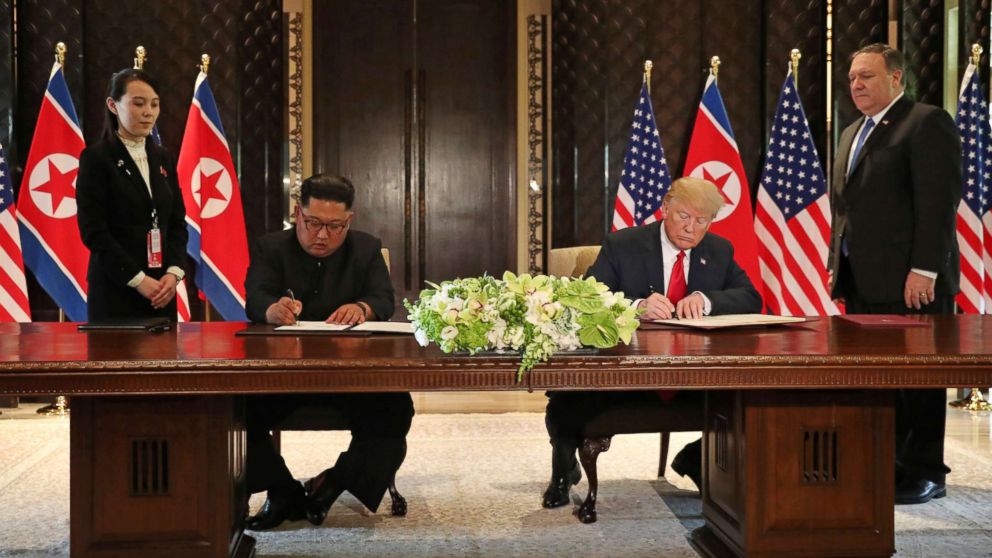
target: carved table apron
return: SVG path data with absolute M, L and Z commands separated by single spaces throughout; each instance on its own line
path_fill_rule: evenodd
M 707 389 L 704 452 L 703 511 L 707 523 L 690 537 L 699 553 L 710 556 L 891 556 L 894 551 L 893 388 L 992 386 L 992 318 L 976 316 L 920 317 L 922 328 L 865 328 L 837 318 L 814 319 L 799 326 L 726 331 L 663 330 L 637 332 L 632 344 L 591 355 L 562 357 L 535 368 L 520 385 L 515 382 L 517 360 L 512 357 L 451 357 L 404 336 L 330 337 L 235 337 L 244 323 L 192 323 L 162 334 L 77 332 L 73 324 L 0 324 L 0 395 L 72 395 L 71 446 L 71 547 L 73 556 L 251 556 L 255 541 L 242 533 L 244 506 L 244 426 L 241 395 L 257 393 L 599 389 Z

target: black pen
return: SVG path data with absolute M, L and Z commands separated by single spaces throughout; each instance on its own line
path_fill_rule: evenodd
M 292 303 L 293 301 L 294 308 L 293 312 L 295 321 L 294 325 L 298 325 L 298 314 L 295 309 L 296 307 L 296 300 L 293 292 L 291 288 L 287 288 L 286 293 L 291 299 Z

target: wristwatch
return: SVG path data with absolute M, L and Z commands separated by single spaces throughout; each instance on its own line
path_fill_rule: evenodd
M 370 306 L 366 303 L 362 301 L 357 301 L 355 304 L 361 307 L 364 313 L 366 319 L 371 318 L 372 312 Z

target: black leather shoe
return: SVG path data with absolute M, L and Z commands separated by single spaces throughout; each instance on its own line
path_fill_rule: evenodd
M 297 494 L 290 496 L 274 495 L 270 493 L 258 514 L 248 518 L 245 525 L 245 529 L 256 531 L 265 531 L 279 526 L 285 521 L 297 521 L 305 518 L 305 511 L 304 507 L 305 501 L 302 497 L 302 490 Z
M 333 480 L 333 468 L 329 468 L 306 482 L 304 486 L 307 494 L 306 517 L 311 524 L 318 526 L 323 523 L 330 508 L 336 500 L 345 490 Z
M 944 483 L 937 483 L 924 479 L 919 480 L 904 482 L 902 486 L 898 487 L 895 494 L 895 503 L 902 505 L 922 504 L 934 499 L 942 498 L 946 496 L 946 489 Z
M 685 446 L 676 456 L 673 460 L 671 466 L 672 470 L 682 476 L 688 476 L 696 486 L 697 490 L 701 491 L 702 482 L 701 479 L 701 440 L 698 440 Z
M 569 503 L 570 499 L 569 488 L 581 481 L 581 470 L 577 462 L 573 469 L 563 477 L 552 479 L 543 495 L 542 503 L 542 507 L 547 508 L 555 508 L 563 506 Z

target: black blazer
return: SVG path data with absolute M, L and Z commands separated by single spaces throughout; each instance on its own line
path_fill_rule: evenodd
M 902 302 L 906 276 L 912 268 L 938 272 L 935 288 L 937 295 L 952 296 L 959 291 L 960 262 L 956 234 L 956 211 L 961 198 L 962 178 L 962 153 L 958 131 L 951 117 L 940 108 L 915 102 L 904 96 L 890 108 L 866 141 L 847 179 L 846 164 L 863 117 L 845 129 L 841 135 L 833 170 L 831 200 L 833 214 L 830 268 L 838 279 L 842 236 L 847 235 L 848 257 L 855 285 L 834 281 L 833 297 L 842 297 L 856 294 L 870 304 Z
M 150 302 L 127 284 L 140 270 L 156 279 L 161 277 L 170 266 L 185 267 L 188 234 L 185 221 L 185 209 L 178 183 L 175 162 L 164 149 L 146 140 L 152 198 L 135 163 L 120 140 L 115 137 L 86 148 L 81 154 L 77 179 L 78 224 L 83 242 L 90 251 L 88 274 L 88 313 L 90 321 L 149 316 L 162 316 L 176 320 L 176 301 L 159 310 L 152 309 Z M 152 225 L 152 207 L 156 209 L 163 242 L 163 267 L 156 269 L 147 268 L 147 235 Z
M 661 221 L 647 225 L 625 229 L 609 234 L 605 239 L 597 259 L 586 273 L 605 284 L 613 291 L 622 291 L 629 299 L 647 298 L 653 290 L 660 291 L 664 285 L 664 273 L 661 243 Z M 687 288 L 689 293 L 700 291 L 711 300 L 711 315 L 761 312 L 762 299 L 743 270 L 734 261 L 732 244 L 723 238 L 709 232 L 696 247 L 691 250 Z
M 310 321 L 323 321 L 341 305 L 363 301 L 371 307 L 375 320 L 388 320 L 394 312 L 394 293 L 387 267 L 381 253 L 381 242 L 378 238 L 360 231 L 350 230 L 343 244 L 334 253 L 324 258 L 316 258 L 306 253 L 297 241 L 295 228 L 267 234 L 254 244 L 246 279 L 246 314 L 250 321 L 264 323 L 267 308 L 292 289 L 294 295 L 304 305 L 299 319 Z

